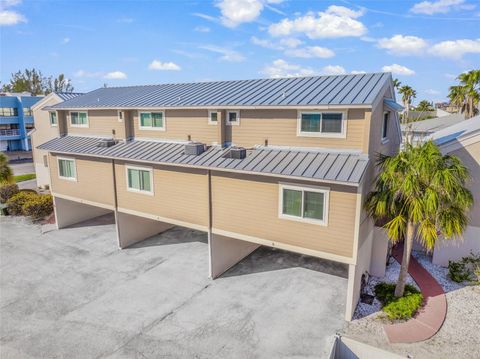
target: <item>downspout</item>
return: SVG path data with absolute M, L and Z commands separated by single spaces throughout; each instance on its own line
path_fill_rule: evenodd
M 213 238 L 212 229 L 213 220 L 212 199 L 212 195 L 211 174 L 211 170 L 207 170 L 208 186 L 208 238 L 209 260 L 209 278 L 213 280 L 212 269 L 212 236 Z
M 115 160 L 113 159 L 111 160 L 112 166 L 112 174 L 114 198 L 114 210 L 115 224 L 117 235 L 117 243 L 119 248 L 121 249 L 120 242 L 120 232 L 118 214 L 118 201 L 117 194 L 116 177 L 115 164 Z

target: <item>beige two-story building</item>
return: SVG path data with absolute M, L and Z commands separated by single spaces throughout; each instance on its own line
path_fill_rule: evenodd
M 368 74 L 172 84 L 108 88 L 102 88 L 42 109 L 57 119 L 58 135 L 36 148 L 47 152 L 51 186 L 55 201 L 57 225 L 61 228 L 109 212 L 115 212 L 119 247 L 123 248 L 176 225 L 207 232 L 209 240 L 210 275 L 214 279 L 261 245 L 273 247 L 343 263 L 349 267 L 346 319 L 350 319 L 359 297 L 361 278 L 365 272 L 381 275 L 385 265 L 387 246 L 385 237 L 377 235 L 372 222 L 363 211 L 364 199 L 371 187 L 375 172 L 374 164 L 377 153 L 391 154 L 398 151 L 401 137 L 392 79 L 389 73 Z

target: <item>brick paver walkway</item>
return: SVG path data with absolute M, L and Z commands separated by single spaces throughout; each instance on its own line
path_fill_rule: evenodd
M 426 269 L 422 267 L 414 257 L 411 257 L 408 271 L 419 287 L 424 297 L 425 306 L 419 311 L 415 317 L 405 322 L 384 325 L 384 329 L 390 343 L 411 343 L 423 341 L 435 335 L 441 327 L 446 317 L 447 305 L 445 294 L 441 286 Z M 396 246 L 393 252 L 394 258 L 401 264 L 403 252 L 403 246 Z

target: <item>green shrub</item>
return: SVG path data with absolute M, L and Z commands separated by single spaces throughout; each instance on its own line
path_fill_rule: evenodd
M 9 214 L 14 215 L 23 215 L 23 208 L 24 204 L 28 202 L 33 200 L 37 194 L 35 193 L 28 192 L 24 192 L 22 191 L 12 196 L 6 203 Z
M 27 216 L 31 216 L 35 220 L 43 218 L 47 216 L 53 212 L 53 200 L 51 195 L 45 194 L 42 194 L 34 196 L 25 203 L 23 204 L 22 208 L 23 214 Z
M 14 195 L 19 192 L 19 189 L 16 183 L 9 183 L 5 182 L 5 183 L 0 184 L 0 203 L 5 203 Z
M 14 176 L 15 183 L 16 182 L 20 182 L 29 180 L 37 178 L 35 173 L 29 173 L 31 174 L 26 174 Z
M 423 303 L 423 295 L 413 286 L 407 284 L 405 287 L 404 296 L 399 298 L 395 297 L 394 293 L 396 285 L 391 283 L 380 283 L 375 286 L 375 293 L 377 297 L 383 305 L 382 309 L 390 320 L 403 319 L 408 319 L 412 318 Z
M 480 284 L 480 253 L 478 256 L 472 252 L 470 256 L 464 257 L 459 261 L 449 261 L 448 269 L 449 269 L 448 276 L 454 281 L 458 283 L 466 282 L 470 282 L 473 284 Z

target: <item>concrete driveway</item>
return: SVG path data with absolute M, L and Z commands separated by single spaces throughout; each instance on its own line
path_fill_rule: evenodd
M 182 228 L 175 228 L 123 251 L 117 250 L 112 216 L 104 216 L 89 222 L 59 231 L 53 231 L 42 235 L 40 227 L 18 218 L 0 217 L 1 235 L 0 358 L 239 358 L 324 357 L 329 350 L 332 337 L 343 325 L 347 279 L 347 269 L 343 265 L 262 247 L 214 282 L 208 278 L 208 250 L 205 234 Z

